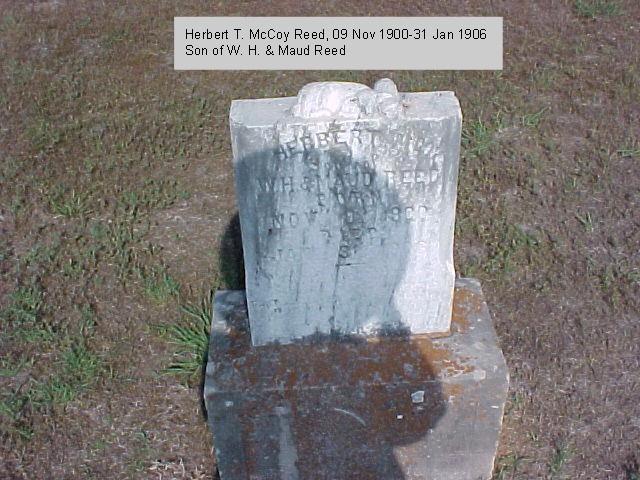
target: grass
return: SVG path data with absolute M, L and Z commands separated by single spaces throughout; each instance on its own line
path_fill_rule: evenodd
M 506 455 L 501 457 L 497 459 L 492 480 L 507 480 L 513 477 L 517 471 L 518 467 L 525 458 L 513 453 Z
M 4 394 L 4 398 L 0 398 L 0 438 L 4 437 L 8 439 L 15 438 L 20 441 L 27 441 L 31 439 L 33 435 L 33 431 L 28 418 L 25 414 L 25 407 L 28 401 L 28 397 L 17 395 L 8 395 Z
M 94 331 L 97 321 L 95 312 L 91 305 L 86 304 L 79 308 L 81 317 L 80 332 L 83 336 L 87 337 L 93 335 Z
M 118 277 L 121 281 L 125 281 L 131 274 L 139 269 L 140 264 L 139 260 L 141 248 L 140 245 L 147 231 L 146 227 L 138 228 L 132 219 L 121 216 L 117 216 L 112 222 L 108 224 L 105 244 L 106 254 L 109 259 L 113 261 Z
M 530 128 L 537 128 L 539 125 L 542 118 L 542 114 L 548 109 L 546 107 L 535 113 L 525 114 L 522 118 L 522 126 Z
M 12 377 L 18 374 L 22 370 L 26 367 L 30 367 L 33 363 L 33 361 L 25 361 L 24 359 L 20 359 L 18 362 L 14 361 L 7 356 L 7 357 L 0 358 L 0 377 Z
M 144 286 L 144 290 L 147 296 L 157 303 L 165 303 L 171 299 L 179 295 L 180 287 L 179 283 L 169 274 L 165 267 L 155 267 L 141 274 Z
M 622 157 L 636 157 L 640 156 L 640 147 L 625 147 L 620 149 L 616 152 Z
M 46 409 L 56 406 L 64 406 L 73 401 L 95 381 L 101 362 L 98 357 L 83 346 L 79 345 L 71 348 L 65 354 L 55 373 L 50 377 L 41 381 L 36 381 L 28 392 L 29 402 L 41 408 Z
M 60 189 L 56 189 L 49 197 L 49 204 L 51 209 L 54 214 L 61 215 L 68 218 L 79 217 L 86 215 L 91 212 L 91 211 L 88 205 L 88 194 L 77 193 L 73 189 L 70 194 L 66 194 Z
M 493 274 L 505 274 L 513 271 L 516 265 L 529 260 L 521 256 L 531 257 L 529 256 L 539 245 L 539 241 L 533 233 L 526 231 L 520 226 L 503 222 L 495 222 L 491 229 L 491 235 L 486 235 L 486 240 L 489 254 L 487 259 L 482 266 L 486 273 Z
M 130 216 L 134 218 L 138 217 L 139 211 L 142 209 L 149 210 L 155 208 L 165 208 L 173 204 L 176 200 L 181 199 L 188 198 L 188 193 L 180 188 L 175 180 L 159 180 L 147 179 L 139 189 L 126 191 L 122 192 L 119 198 L 119 207 Z
M 175 323 L 164 328 L 164 335 L 176 348 L 174 361 L 166 370 L 171 373 L 192 378 L 201 372 L 206 361 L 208 349 L 210 327 L 212 316 L 212 291 L 202 299 L 201 304 L 188 304 L 181 306 L 182 317 Z
M 487 153 L 494 142 L 494 131 L 490 124 L 485 123 L 480 117 L 476 120 L 472 121 L 468 127 L 462 130 L 462 142 L 465 149 L 465 155 L 474 156 L 479 157 Z
M 563 188 L 563 193 L 568 194 L 576 191 L 579 187 L 580 182 L 579 181 L 577 176 L 575 175 L 571 175 L 567 177 L 566 177 L 564 181 Z
M 613 1 L 605 0 L 576 0 L 574 6 L 578 15 L 585 18 L 594 19 L 598 17 L 608 17 L 621 15 L 622 11 L 618 3 Z
M 602 267 L 600 272 L 594 272 L 594 278 L 596 278 L 601 288 L 609 302 L 612 306 L 617 307 L 621 298 L 635 289 L 640 285 L 640 269 L 636 264 L 635 266 L 629 261 L 625 259 L 609 263 Z
M 571 457 L 573 452 L 566 443 L 556 447 L 553 453 L 549 466 L 549 472 L 552 479 L 557 479 L 564 478 L 563 471 L 566 464 Z
M 66 381 L 76 390 L 82 390 L 92 383 L 96 376 L 101 364 L 99 357 L 92 352 L 82 343 L 78 343 L 69 348 L 63 357 L 63 375 Z
M 51 122 L 44 118 L 40 118 L 35 121 L 27 130 L 26 134 L 30 142 L 33 149 L 39 153 L 51 150 L 62 140 L 62 133 L 53 126 Z
M 32 439 L 34 432 L 32 424 L 35 418 L 55 407 L 63 407 L 77 398 L 94 383 L 102 367 L 102 361 L 87 345 L 87 340 L 94 335 L 95 313 L 86 305 L 79 310 L 81 328 L 75 333 L 70 333 L 70 324 L 55 329 L 44 314 L 45 306 L 44 291 L 35 281 L 28 285 L 21 286 L 8 296 L 9 301 L 0 314 L 10 327 L 10 334 L 3 339 L 13 358 L 7 356 L 2 359 L 0 373 L 6 382 L 0 390 L 0 426 L 4 436 L 12 441 L 27 441 Z M 30 260 L 34 262 L 41 256 L 37 255 Z
M 533 70 L 530 76 L 532 83 L 542 89 L 547 89 L 552 88 L 556 84 L 558 77 L 558 73 L 556 69 L 552 67 L 541 66 Z
M 9 296 L 9 303 L 6 308 L 0 312 L 0 318 L 5 318 L 12 326 L 12 337 L 30 343 L 50 343 L 54 338 L 54 331 L 52 327 L 41 315 L 43 306 L 43 290 L 36 284 L 30 284 L 32 285 L 19 287 Z
M 595 227 L 594 226 L 594 222 L 590 212 L 587 211 L 587 212 L 582 215 L 578 214 L 575 215 L 576 219 L 578 220 L 585 230 L 587 232 L 593 232 Z
M 10 296 L 8 307 L 4 310 L 4 314 L 7 316 L 9 321 L 20 326 L 33 324 L 38 320 L 39 314 L 43 305 L 43 292 L 39 286 L 33 285 L 18 287 Z
M 624 466 L 625 480 L 640 480 L 640 465 L 638 464 L 638 460 L 631 459 L 633 460 L 628 461 L 626 465 Z
M 515 393 L 510 396 L 505 409 L 505 414 L 509 414 L 515 410 L 520 410 L 523 406 L 525 401 L 525 397 L 519 393 Z
M 60 239 L 58 238 L 48 245 L 36 244 L 23 256 L 23 263 L 28 266 L 31 265 L 38 267 L 42 266 L 48 268 L 55 260 L 60 248 Z
M 33 414 L 41 415 L 55 407 L 63 407 L 77 398 L 95 382 L 102 365 L 101 360 L 85 346 L 83 342 L 77 340 L 62 356 L 60 360 L 51 365 L 51 374 L 40 379 L 30 378 L 12 392 L 3 391 L 0 400 L 0 426 L 4 432 L 15 439 L 26 441 L 31 439 L 33 435 L 31 420 Z M 35 360 L 31 359 L 28 363 L 23 363 L 14 367 L 10 371 L 5 369 L 4 373 L 15 375 L 26 366 L 31 366 Z

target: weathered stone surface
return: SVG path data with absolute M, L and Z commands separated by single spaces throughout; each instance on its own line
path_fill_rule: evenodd
M 380 338 L 329 338 L 283 345 L 251 346 L 244 291 L 217 292 L 205 387 L 205 398 L 221 480 L 374 479 L 427 479 L 472 480 L 490 479 L 508 385 L 508 374 L 479 284 L 472 279 L 458 279 L 456 285 L 451 336 L 440 338 L 426 335 Z
M 253 345 L 263 345 L 272 341 L 287 342 L 317 333 L 370 334 L 388 330 L 405 330 L 413 333 L 444 332 L 449 330 L 454 279 L 452 252 L 461 119 L 459 103 L 452 92 L 400 93 L 391 80 L 382 80 L 372 89 L 360 84 L 331 82 L 310 84 L 303 88 L 297 97 L 233 101 L 230 117 L 238 202 L 243 241 L 249 318 Z

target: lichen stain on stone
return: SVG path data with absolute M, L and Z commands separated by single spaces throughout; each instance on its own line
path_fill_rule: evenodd
M 441 345 L 433 335 L 416 335 L 404 337 L 382 337 L 367 339 L 348 337 L 337 339 L 326 336 L 286 345 L 272 344 L 256 348 L 251 347 L 244 314 L 233 317 L 227 337 L 230 341 L 226 349 L 218 353 L 218 358 L 214 360 L 222 365 L 232 365 L 235 372 L 231 375 L 229 387 L 237 388 L 242 384 L 250 385 L 260 384 L 261 388 L 276 388 L 297 389 L 312 386 L 328 386 L 360 384 L 365 385 L 380 385 L 401 381 L 410 381 L 415 378 L 428 378 L 435 379 L 473 372 L 471 362 L 454 355 L 445 345 Z M 459 334 L 467 331 L 471 324 L 470 317 L 479 313 L 483 306 L 481 296 L 466 289 L 455 289 L 452 325 Z M 269 372 L 278 385 L 262 385 L 264 377 L 261 372 Z M 406 364 L 414 366 L 410 371 L 405 368 Z
M 471 324 L 471 317 L 480 313 L 483 307 L 483 301 L 481 296 L 471 290 L 465 289 L 459 289 L 455 291 L 453 304 L 452 317 L 452 331 L 456 333 L 463 333 L 467 332 Z
M 442 385 L 442 390 L 443 396 L 453 402 L 457 397 L 461 396 L 464 391 L 463 385 L 459 384 L 452 384 L 448 383 Z

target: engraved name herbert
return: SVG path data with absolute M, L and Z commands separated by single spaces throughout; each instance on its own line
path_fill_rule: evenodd
M 382 245 L 393 224 L 413 224 L 408 241 L 422 243 L 432 230 L 427 223 L 430 209 L 437 208 L 442 188 L 442 170 L 444 158 L 437 137 L 424 129 L 404 126 L 397 130 L 380 122 L 360 122 L 338 124 L 334 122 L 326 124 L 288 125 L 277 129 L 275 147 L 268 160 L 271 176 L 254 179 L 259 203 L 273 205 L 272 213 L 261 224 L 265 238 L 285 230 L 305 227 L 320 222 L 320 232 L 329 243 L 336 234 L 340 237 L 338 265 L 343 264 L 364 245 Z M 339 225 L 330 219 L 339 218 Z

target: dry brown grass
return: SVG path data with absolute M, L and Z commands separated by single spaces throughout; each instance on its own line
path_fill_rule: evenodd
M 210 478 L 214 466 L 197 384 L 181 386 L 182 379 L 162 374 L 174 360 L 172 349 L 156 327 L 176 323 L 180 304 L 195 303 L 224 279 L 219 264 L 220 242 L 235 211 L 227 116 L 233 98 L 294 95 L 304 83 L 328 78 L 370 83 L 382 76 L 391 76 L 402 90 L 455 90 L 461 101 L 465 118 L 465 151 L 461 168 L 455 254 L 458 271 L 482 279 L 512 375 L 511 397 L 500 446 L 497 478 L 637 479 L 640 445 L 639 364 L 640 198 L 640 50 L 637 45 L 640 5 L 633 0 L 615 2 L 617 15 L 585 15 L 580 4 L 566 0 L 535 2 L 453 2 L 431 6 L 417 2 L 352 2 L 304 5 L 300 2 L 187 2 L 179 8 L 166 1 L 98 2 L 60 0 L 45 2 L 5 2 L 0 5 L 0 299 L 2 334 L 0 341 L 0 478 Z M 175 72 L 172 68 L 172 15 L 292 15 L 499 15 L 505 17 L 505 71 L 500 72 Z M 81 347 L 100 364 L 90 383 L 81 379 L 91 363 L 81 362 L 69 375 L 66 352 Z M 42 331 L 42 336 L 25 340 L 26 332 Z M 37 299 L 23 297 L 31 289 L 41 293 Z M 61 381 L 73 395 L 56 390 Z

